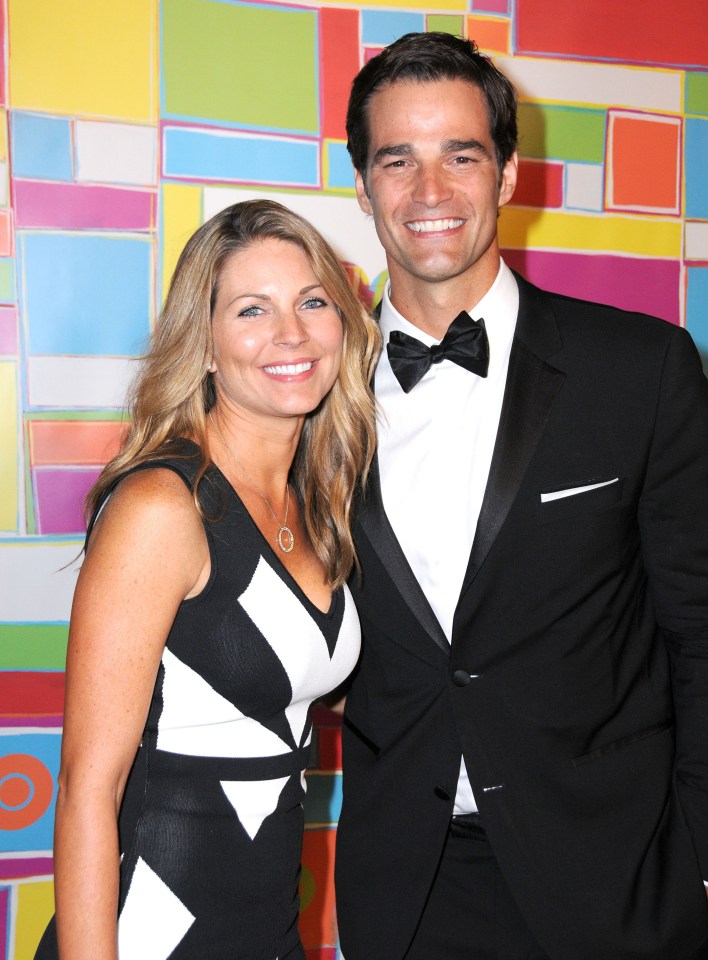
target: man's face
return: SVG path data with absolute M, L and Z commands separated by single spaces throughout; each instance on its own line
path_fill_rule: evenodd
M 418 283 L 433 284 L 461 278 L 486 288 L 492 283 L 498 270 L 497 209 L 511 198 L 516 182 L 516 154 L 499 173 L 484 97 L 478 88 L 462 80 L 445 80 L 428 83 L 402 80 L 381 88 L 370 100 L 368 111 L 370 140 L 366 185 L 358 172 L 355 176 L 358 201 L 363 211 L 373 216 L 378 236 L 386 252 L 394 296 L 399 285 L 409 290 Z

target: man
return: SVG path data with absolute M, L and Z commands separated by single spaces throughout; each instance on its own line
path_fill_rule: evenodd
M 353 585 L 364 632 L 364 652 L 347 700 L 344 735 L 344 795 L 337 854 L 338 917 L 345 960 L 686 960 L 708 956 L 708 737 L 708 395 L 697 354 L 687 333 L 662 321 L 544 292 L 515 275 L 499 260 L 497 212 L 513 195 L 517 174 L 515 96 L 512 86 L 471 43 L 443 34 L 411 34 L 370 60 L 354 81 L 346 120 L 359 204 L 373 219 L 387 256 L 390 280 L 379 314 L 387 346 L 374 381 L 381 410 L 378 464 L 360 508 L 357 533 L 362 575 Z

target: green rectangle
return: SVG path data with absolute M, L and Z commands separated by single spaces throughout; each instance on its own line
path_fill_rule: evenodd
M 313 11 L 230 4 L 208 0 L 165 0 L 163 7 L 162 89 L 166 113 L 170 116 L 208 120 L 256 128 L 315 134 L 319 133 L 318 86 L 317 16 Z
M 15 263 L 13 259 L 0 258 L 0 302 L 15 302 Z
M 21 624 L 5 623 L 0 625 L 0 670 L 64 670 L 69 624 Z
M 708 116 L 708 73 L 697 73 L 687 72 L 686 77 L 685 100 L 685 110 L 687 114 L 703 116 Z
M 464 32 L 464 20 L 463 16 L 438 14 L 428 14 L 426 18 L 426 26 L 427 32 L 437 32 L 448 33 L 457 36 L 462 36 Z
M 522 156 L 547 159 L 600 163 L 604 161 L 605 147 L 606 112 L 602 110 L 594 110 L 529 103 L 521 103 L 519 107 L 519 151 Z

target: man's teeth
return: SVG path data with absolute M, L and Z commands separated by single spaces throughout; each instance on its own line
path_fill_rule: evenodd
M 464 221 L 461 219 L 441 219 L 437 220 L 428 220 L 407 222 L 406 227 L 414 232 L 433 232 L 452 229 L 461 226 Z
M 313 367 L 313 361 L 308 362 L 303 362 L 295 364 L 283 364 L 279 365 L 265 366 L 263 370 L 272 375 L 288 375 L 293 376 L 307 371 Z

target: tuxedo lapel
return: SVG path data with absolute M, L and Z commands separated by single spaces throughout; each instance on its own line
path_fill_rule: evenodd
M 447 653 L 451 647 L 434 613 L 404 554 L 385 513 L 381 491 L 377 456 L 372 465 L 365 495 L 361 501 L 357 522 L 360 529 L 365 534 L 409 608 L 437 646 Z
M 510 357 L 508 374 L 499 426 L 487 484 L 461 594 L 468 589 L 481 567 L 509 512 L 542 433 L 552 406 L 565 378 L 563 373 L 547 363 L 546 358 L 559 351 L 561 343 L 555 319 L 541 292 L 516 275 L 520 296 L 519 315 Z

